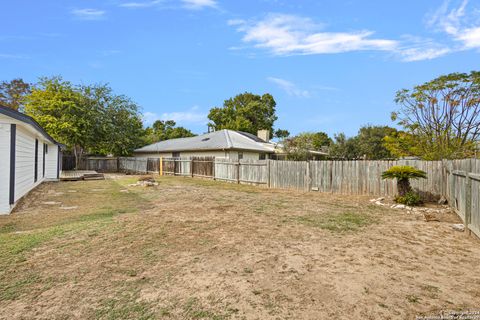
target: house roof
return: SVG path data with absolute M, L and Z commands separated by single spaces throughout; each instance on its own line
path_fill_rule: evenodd
M 238 131 L 224 129 L 224 130 L 217 131 L 193 137 L 173 139 L 162 141 L 136 149 L 135 152 L 142 153 L 172 152 L 187 151 L 226 150 L 240 150 L 261 152 L 272 153 L 274 149 L 273 145 L 252 134 Z
M 46 139 L 53 143 L 62 147 L 64 147 L 64 146 L 53 139 L 35 120 L 29 116 L 17 111 L 7 107 L 0 105 L 0 114 L 1 114 L 5 115 L 14 119 L 25 123 L 31 126 L 41 133 Z

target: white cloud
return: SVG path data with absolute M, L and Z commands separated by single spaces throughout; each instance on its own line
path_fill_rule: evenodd
M 270 14 L 264 20 L 256 21 L 230 20 L 228 24 L 236 27 L 238 31 L 243 33 L 243 42 L 253 44 L 254 47 L 266 49 L 275 55 L 298 55 L 321 54 L 366 50 L 392 51 L 397 47 L 398 42 L 394 40 L 376 38 L 372 38 L 373 32 L 366 30 L 347 32 L 331 32 L 323 31 L 323 26 L 314 23 L 311 19 L 294 15 L 280 14 Z
M 102 10 L 86 8 L 82 9 L 75 9 L 70 12 L 77 18 L 83 20 L 99 20 L 104 18 L 106 12 Z
M 0 53 L 0 59 L 29 59 L 29 56 L 22 54 L 4 54 Z
M 198 111 L 198 106 L 195 106 L 186 111 L 170 112 L 163 113 L 159 115 L 159 114 L 151 112 L 147 112 L 143 113 L 143 120 L 146 125 L 150 125 L 157 120 L 174 120 L 177 124 L 181 125 L 186 124 L 206 124 L 208 121 L 207 114 Z
M 400 59 L 407 62 L 427 60 L 431 60 L 443 56 L 452 52 L 452 49 L 445 45 L 440 44 L 431 39 L 427 39 L 416 37 L 408 36 L 404 36 L 403 46 L 397 50 L 396 55 L 400 57 Z
M 217 8 L 217 0 L 151 0 L 149 1 L 135 1 L 122 3 L 118 6 L 128 8 L 136 9 L 134 8 L 145 8 L 154 7 L 165 6 L 165 8 L 174 8 L 180 6 L 183 8 L 191 10 L 199 10 L 205 8 Z
M 306 90 L 299 89 L 295 84 L 287 80 L 279 78 L 273 77 L 268 77 L 267 80 L 275 84 L 289 95 L 291 96 L 300 97 L 306 98 L 310 96 L 310 93 Z
M 129 2 L 120 4 L 120 7 L 131 8 L 142 8 L 153 7 L 165 1 L 163 0 L 152 0 L 154 1 L 136 2 Z
M 445 0 L 441 6 L 432 14 L 428 17 L 427 25 L 438 31 L 444 32 L 461 45 L 455 50 L 464 50 L 480 48 L 480 22 L 475 10 L 466 10 L 469 3 L 469 0 L 463 0 L 458 7 L 450 9 L 449 5 L 449 1 Z
M 216 8 L 217 6 L 217 2 L 214 0 L 182 0 L 182 2 L 185 8 L 195 10 L 206 8 Z

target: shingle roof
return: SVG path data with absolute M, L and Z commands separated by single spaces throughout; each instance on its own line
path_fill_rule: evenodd
M 135 150 L 135 152 L 143 153 L 160 152 L 196 151 L 215 150 L 239 150 L 263 152 L 273 152 L 274 146 L 249 133 L 230 130 L 221 130 L 193 137 L 186 138 L 172 139 L 158 142 Z
M 45 138 L 53 143 L 62 147 L 64 147 L 65 146 L 61 144 L 56 141 L 31 117 L 10 108 L 0 105 L 0 114 L 2 114 L 12 118 L 23 122 L 32 126 L 33 127 L 42 134 Z

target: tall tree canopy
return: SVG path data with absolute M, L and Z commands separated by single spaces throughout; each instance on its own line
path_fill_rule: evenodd
M 348 138 L 342 133 L 335 135 L 335 140 L 330 149 L 330 156 L 334 158 L 347 159 L 365 159 L 374 160 L 391 158 L 395 157 L 385 145 L 385 137 L 396 135 L 397 129 L 386 126 L 372 126 L 368 125 L 360 128 L 356 136 Z
M 114 94 L 111 88 L 106 85 L 77 86 L 59 77 L 41 78 L 33 88 L 31 94 L 27 97 L 25 107 L 26 113 L 34 118 L 54 138 L 71 149 L 78 158 L 85 152 L 101 154 L 127 155 L 142 144 L 142 137 L 144 132 L 138 106 L 127 97 Z
M 394 157 L 388 149 L 386 148 L 384 138 L 387 136 L 395 134 L 397 131 L 396 129 L 388 126 L 372 126 L 368 125 L 360 128 L 358 134 L 355 139 L 357 144 L 356 151 L 358 156 L 365 159 L 372 160 L 385 159 Z
M 148 127 L 146 130 L 146 143 L 152 143 L 165 140 L 196 136 L 191 131 L 183 127 L 176 127 L 176 122 L 172 120 L 158 120 L 153 123 L 152 127 Z
M 277 119 L 276 113 L 276 103 L 272 95 L 267 93 L 261 96 L 246 92 L 224 101 L 223 107 L 215 107 L 211 109 L 208 117 L 210 120 L 208 126 L 215 130 L 228 129 L 242 131 L 257 134 L 258 130 L 265 129 L 269 130 L 272 135 L 274 123 Z
M 397 111 L 392 113 L 392 120 L 403 126 L 406 132 L 414 137 L 415 143 L 404 151 L 410 155 L 417 155 L 430 160 L 446 158 L 459 158 L 471 156 L 474 152 L 480 135 L 480 72 L 473 71 L 469 73 L 454 73 L 442 76 L 418 86 L 410 90 L 406 89 L 398 91 L 394 101 L 401 107 Z
M 31 90 L 31 85 L 19 78 L 8 81 L 2 81 L 0 84 L 0 104 L 9 108 L 16 110 L 23 111 L 24 101 L 25 103 L 25 97 L 30 94 Z
M 284 147 L 288 158 L 292 160 L 307 160 L 313 157 L 312 156 L 309 151 L 323 151 L 328 152 L 328 148 L 333 142 L 331 138 L 327 134 L 323 132 L 306 132 L 298 134 L 298 135 L 284 140 Z

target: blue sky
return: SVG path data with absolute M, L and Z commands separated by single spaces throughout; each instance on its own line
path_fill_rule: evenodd
M 33 82 L 40 76 L 60 75 L 75 83 L 107 82 L 118 93 L 125 94 L 141 105 L 146 125 L 157 119 L 173 119 L 197 133 L 206 132 L 207 113 L 212 106 L 221 106 L 225 99 L 246 91 L 261 94 L 270 92 L 277 100 L 278 128 L 287 129 L 294 134 L 304 131 L 324 131 L 332 135 L 341 131 L 353 136 L 362 124 L 392 124 L 388 115 L 396 108 L 393 99 L 397 90 L 411 87 L 450 72 L 467 72 L 480 69 L 480 1 L 412 1 L 366 1 L 312 0 L 298 1 L 276 0 L 242 1 L 210 0 L 75 0 L 69 1 L 32 0 L 28 1 L 1 1 L 0 18 L 3 27 L 0 32 L 0 81 L 20 77 Z

